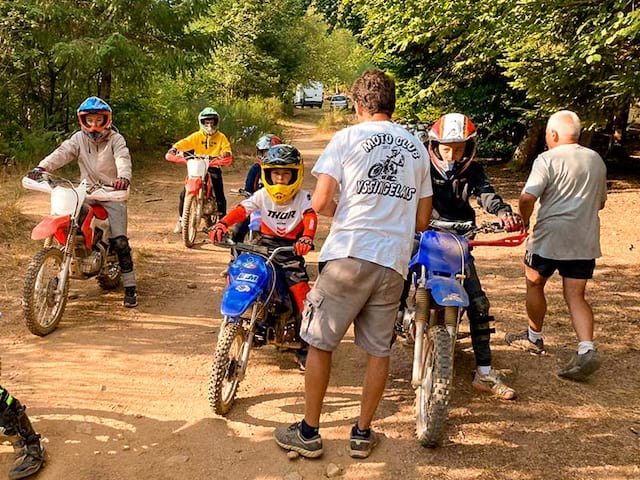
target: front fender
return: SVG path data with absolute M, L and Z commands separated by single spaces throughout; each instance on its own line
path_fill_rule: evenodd
M 431 294 L 436 304 L 447 307 L 448 306 L 466 308 L 469 304 L 469 299 L 468 295 L 461 284 L 455 279 L 447 277 L 432 277 L 427 282 L 426 288 L 431 291 Z
M 261 291 L 242 283 L 238 283 L 228 287 L 223 294 L 221 305 L 221 311 L 222 315 L 232 317 L 237 317 L 243 314 L 259 296 Z
M 197 195 L 202 186 L 202 178 L 200 177 L 188 177 L 185 184 L 185 188 L 187 193 L 190 194 Z
M 52 236 L 55 235 L 58 240 L 61 244 L 64 244 L 70 223 L 70 215 L 53 215 L 44 218 L 32 231 L 31 236 L 32 240 L 43 240 Z

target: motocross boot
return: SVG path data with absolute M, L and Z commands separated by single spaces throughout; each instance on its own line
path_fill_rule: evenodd
M 8 475 L 9 480 L 15 480 L 25 478 L 34 474 L 42 467 L 44 460 L 44 449 L 41 445 L 40 440 L 40 435 L 36 433 L 32 426 L 30 421 L 25 412 L 25 408 L 15 398 L 13 404 L 8 407 L 3 414 L 3 418 L 5 434 L 17 438 L 13 443 L 16 459 Z

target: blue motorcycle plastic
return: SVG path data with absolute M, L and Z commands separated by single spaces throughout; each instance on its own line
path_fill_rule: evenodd
M 432 221 L 431 227 L 439 230 L 429 230 L 417 235 L 418 248 L 409 265 L 410 273 L 413 283 L 413 294 L 408 300 L 402 319 L 401 335 L 414 345 L 412 376 L 411 384 L 416 391 L 416 430 L 418 439 L 424 447 L 434 448 L 441 443 L 445 432 L 453 378 L 454 348 L 460 322 L 470 300 L 463 286 L 467 265 L 470 259 L 470 246 L 488 245 L 499 246 L 518 246 L 526 239 L 526 232 L 521 232 L 505 238 L 489 240 L 472 240 L 476 233 L 491 233 L 504 231 L 500 224 L 482 224 L 479 228 L 470 223 Z M 464 233 L 459 235 L 450 231 Z
M 216 244 L 220 246 L 231 247 L 235 257 L 228 269 L 228 285 L 221 300 L 221 311 L 223 318 L 216 347 L 209 383 L 209 402 L 215 413 L 223 415 L 229 411 L 235 399 L 238 387 L 244 377 L 248 363 L 251 348 L 270 344 L 282 349 L 298 349 L 303 347 L 298 335 L 300 318 L 295 308 L 281 272 L 273 266 L 273 261 L 279 253 L 293 251 L 294 247 L 279 247 L 271 250 L 263 246 L 237 243 L 239 244 Z

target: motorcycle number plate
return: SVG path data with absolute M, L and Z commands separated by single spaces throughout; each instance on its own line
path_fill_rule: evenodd
M 237 276 L 237 280 L 250 282 L 251 283 L 257 283 L 259 278 L 258 275 L 246 273 L 241 273 Z

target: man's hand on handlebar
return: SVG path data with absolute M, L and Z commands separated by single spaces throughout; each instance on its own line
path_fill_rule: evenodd
M 515 213 L 508 211 L 504 211 L 500 213 L 499 212 L 498 217 L 504 228 L 506 232 L 512 232 L 523 231 L 524 227 L 521 216 L 517 213 Z

